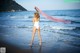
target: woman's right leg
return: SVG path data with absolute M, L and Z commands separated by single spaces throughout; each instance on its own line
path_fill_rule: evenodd
M 40 33 L 40 28 L 39 26 L 38 33 L 39 41 L 39 45 L 42 45 L 42 39 Z
M 34 40 L 34 37 L 36 32 L 36 28 L 34 26 L 33 28 L 32 35 L 32 39 L 30 44 L 31 46 Z

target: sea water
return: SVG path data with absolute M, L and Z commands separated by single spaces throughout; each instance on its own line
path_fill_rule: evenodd
M 52 21 L 48 19 L 47 19 L 43 16 L 40 14 L 40 24 L 41 32 L 43 37 L 41 38 L 43 38 L 43 42 L 48 41 L 50 42 L 50 41 L 52 42 L 53 41 L 55 42 L 57 40 L 59 41 L 60 40 L 64 42 L 66 41 L 64 40 L 68 41 L 68 44 L 71 45 L 78 47 L 80 46 L 80 10 L 48 10 L 43 12 L 45 12 L 45 13 L 51 16 L 56 18 L 60 18 L 62 19 L 71 21 L 71 23 L 65 23 Z M 31 39 L 33 24 L 32 20 L 34 16 L 34 12 L 36 11 L 23 11 L 21 12 L 0 12 L 0 36 L 1 34 L 0 40 L 3 41 L 7 42 L 14 45 L 18 45 L 19 47 L 19 45 L 24 47 L 26 46 L 22 46 L 28 44 L 26 42 L 28 41 L 29 44 L 29 42 Z M 50 37 L 51 38 L 53 39 L 48 39 L 48 40 L 46 39 Z M 26 43 L 26 44 L 21 43 L 24 42 Z M 54 44 L 53 43 L 51 44 L 50 45 Z M 22 42 L 20 42 L 21 40 Z
M 48 29 L 61 30 L 62 31 L 63 29 L 64 32 L 69 30 L 72 31 L 72 35 L 75 31 L 76 35 L 78 35 L 76 34 L 80 35 L 78 32 L 80 31 L 80 10 L 51 10 L 49 11 L 43 11 L 46 13 L 51 16 L 55 18 L 60 18 L 65 20 L 69 20 L 72 22 L 70 23 L 65 23 L 67 24 L 64 23 L 52 21 L 48 19 L 47 19 L 41 15 L 40 16 L 40 26 L 42 30 L 43 28 L 46 29 L 47 27 L 51 27 Z M 25 11 L 21 12 L 0 12 L 0 28 L 3 27 L 5 28 L 10 27 L 23 27 L 30 28 L 31 26 L 31 29 L 33 25 L 32 20 L 34 15 L 34 11 Z

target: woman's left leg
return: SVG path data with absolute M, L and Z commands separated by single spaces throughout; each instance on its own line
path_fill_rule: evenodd
M 31 47 L 33 42 L 34 41 L 34 37 L 36 32 L 36 28 L 34 27 L 33 26 L 32 38 L 30 45 Z

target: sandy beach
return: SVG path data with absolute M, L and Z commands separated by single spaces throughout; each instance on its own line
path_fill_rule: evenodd
M 42 42 L 42 46 L 39 46 L 38 42 L 39 44 L 37 33 L 36 33 L 33 46 L 31 48 L 29 45 L 31 39 L 32 33 L 32 29 L 26 28 L 22 28 L 17 27 L 13 28 L 6 28 L 3 30 L 3 28 L 0 32 L 3 32 L 1 33 L 0 34 L 1 37 L 0 42 L 0 47 L 5 47 L 6 48 L 6 52 L 11 53 L 79 53 L 80 51 L 80 45 L 77 44 L 79 43 L 75 43 L 76 40 L 76 42 L 80 40 L 79 37 L 76 37 L 68 35 L 61 35 L 60 33 L 60 35 L 56 32 L 49 30 L 41 30 Z M 4 31 L 5 29 L 5 32 L 2 31 Z

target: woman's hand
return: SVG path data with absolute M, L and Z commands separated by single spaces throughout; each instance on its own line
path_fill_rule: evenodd
M 36 5 L 34 8 L 38 13 L 38 10 L 36 9 Z

